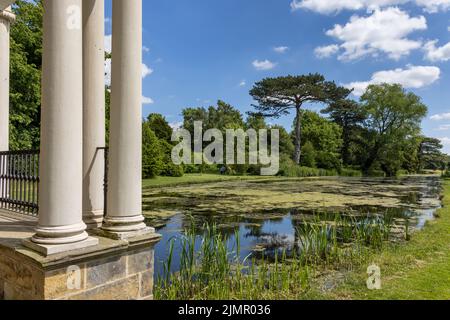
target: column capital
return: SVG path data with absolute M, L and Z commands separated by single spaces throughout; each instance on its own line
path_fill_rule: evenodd
M 10 8 L 8 8 L 4 10 L 0 10 L 0 20 L 4 20 L 10 23 L 14 23 L 16 19 L 15 13 L 14 15 L 10 10 Z

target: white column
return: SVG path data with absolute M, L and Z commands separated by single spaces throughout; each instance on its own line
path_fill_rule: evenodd
M 99 228 L 102 224 L 104 212 L 104 150 L 97 149 L 105 146 L 105 92 L 104 69 L 104 0 L 83 0 L 83 220 L 90 229 Z
M 10 61 L 10 25 L 15 19 L 15 15 L 11 13 L 11 8 L 9 7 L 3 11 L 0 11 L 0 151 L 9 151 L 9 89 L 10 67 L 9 69 Z
M 44 0 L 43 39 L 42 96 L 41 125 L 41 149 L 40 170 L 39 221 L 34 237 L 25 244 L 46 255 L 63 252 L 98 244 L 98 239 L 89 238 L 85 231 L 86 227 L 82 220 L 82 124 L 83 118 L 82 75 L 82 0 Z
M 9 113 L 10 105 L 9 107 L 10 81 L 10 26 L 15 20 L 15 15 L 11 13 L 11 6 L 2 11 L 0 9 L 0 151 L 9 151 Z M 7 196 L 8 188 L 8 184 L 0 182 L 0 197 Z M 1 171 L 0 174 L 5 174 L 7 171 L 7 165 L 6 158 L 0 160 L 4 162 L 1 166 L 2 173 Z
M 141 188 L 142 184 L 142 101 L 142 0 L 125 1 L 121 0 L 113 0 L 112 37 L 112 77 L 111 100 L 110 147 L 109 175 L 107 201 L 108 207 L 103 230 L 107 231 L 111 236 L 119 238 L 127 238 L 143 232 L 150 232 L 155 231 L 146 227 L 142 213 L 142 192 Z

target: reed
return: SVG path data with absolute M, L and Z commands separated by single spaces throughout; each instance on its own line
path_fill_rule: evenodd
M 288 254 L 284 249 L 281 253 L 276 250 L 272 257 L 264 256 L 257 258 L 251 255 L 241 259 L 240 237 L 236 230 L 233 243 L 219 231 L 215 225 L 204 224 L 202 228 L 201 236 L 197 236 L 194 222 L 181 239 L 170 239 L 169 257 L 164 264 L 164 273 L 156 279 L 154 295 L 156 299 L 170 300 L 235 299 L 303 299 L 308 292 L 317 270 L 326 266 L 352 266 L 363 261 L 370 249 L 379 249 L 389 238 L 390 225 L 388 220 L 378 216 L 360 218 L 336 216 L 333 222 L 325 222 L 316 217 L 310 221 L 304 221 L 296 229 L 296 245 L 294 250 Z M 171 272 L 175 245 L 181 246 L 179 271 Z

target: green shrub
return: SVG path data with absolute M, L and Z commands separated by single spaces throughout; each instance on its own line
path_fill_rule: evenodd
M 373 177 L 385 177 L 386 175 L 384 171 L 375 169 L 372 169 L 367 172 L 367 174 L 368 176 Z
M 313 145 L 309 140 L 302 148 L 301 165 L 307 167 L 315 168 L 316 166 L 316 152 Z
M 176 177 L 180 177 L 184 175 L 184 171 L 183 166 L 179 165 L 175 165 L 172 160 L 171 155 L 173 145 L 168 142 L 165 140 L 159 140 L 159 141 L 163 155 L 163 161 L 159 175 L 163 176 Z
M 363 174 L 361 170 L 357 170 L 348 168 L 342 168 L 340 171 L 340 176 L 349 177 L 361 177 Z
M 163 154 L 160 142 L 153 131 L 151 130 L 149 125 L 145 121 L 143 124 L 142 139 L 143 139 L 142 148 L 142 170 L 143 178 L 146 179 L 153 178 L 160 174 L 163 166 Z
M 297 165 L 289 156 L 285 155 L 281 155 L 280 162 L 280 170 L 278 174 L 279 176 L 292 177 L 309 177 L 332 176 L 337 176 L 339 173 L 335 170 L 330 170 L 314 168 L 306 167 Z
M 161 176 L 177 177 L 181 177 L 184 175 L 184 171 L 182 166 L 176 165 L 172 163 L 174 162 L 169 162 L 164 164 L 162 169 L 160 173 Z

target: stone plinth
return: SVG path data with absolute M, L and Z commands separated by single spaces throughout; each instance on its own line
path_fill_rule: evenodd
M 44 257 L 22 246 L 20 240 L 15 239 L 0 242 L 0 299 L 9 300 L 146 300 L 153 298 L 154 245 L 160 239 L 160 235 L 151 234 L 126 240 L 113 240 L 97 236 L 99 245 L 64 254 L 56 254 L 48 257 Z

